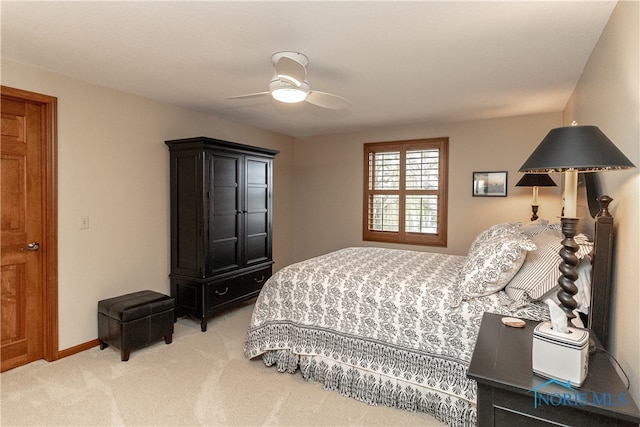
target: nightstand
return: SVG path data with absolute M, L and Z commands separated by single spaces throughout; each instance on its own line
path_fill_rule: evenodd
M 524 328 L 507 327 L 501 323 L 502 315 L 485 312 L 468 372 L 468 377 L 476 381 L 478 385 L 477 401 L 479 426 L 529 426 L 552 425 L 587 426 L 638 426 L 640 422 L 640 411 L 628 392 L 607 355 L 600 351 L 590 355 L 588 375 L 580 388 L 569 387 L 563 382 L 543 378 L 533 374 L 531 357 L 534 329 L 538 322 L 527 321 Z M 596 338 L 596 347 L 600 345 Z

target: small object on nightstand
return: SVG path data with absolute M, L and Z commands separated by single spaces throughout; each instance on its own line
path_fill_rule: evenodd
M 503 324 L 510 327 L 519 328 L 523 328 L 527 324 L 521 319 L 520 319 L 512 317 L 503 317 L 501 320 Z

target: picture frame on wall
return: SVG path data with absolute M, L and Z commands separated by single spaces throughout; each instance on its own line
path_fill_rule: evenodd
M 473 180 L 472 195 L 475 197 L 507 197 L 507 171 L 483 171 L 481 172 L 473 172 Z

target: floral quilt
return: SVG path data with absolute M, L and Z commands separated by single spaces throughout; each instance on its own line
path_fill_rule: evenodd
M 245 342 L 245 355 L 250 358 L 261 356 L 268 366 L 275 365 L 279 371 L 293 373 L 299 368 L 305 378 L 324 383 L 325 387 L 373 405 L 386 405 L 414 411 L 427 412 L 448 425 L 476 425 L 476 382 L 465 377 L 484 311 L 538 320 L 549 319 L 545 304 L 535 303 L 509 312 L 510 300 L 503 291 L 463 302 L 459 287 L 461 268 L 467 257 L 424 252 L 366 247 L 344 249 L 288 266 L 275 273 L 265 285 L 256 303 Z

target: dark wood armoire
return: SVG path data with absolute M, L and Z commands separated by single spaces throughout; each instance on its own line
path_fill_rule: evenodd
M 203 333 L 207 328 L 207 320 L 217 312 L 258 295 L 263 285 L 272 273 L 272 161 L 278 151 L 204 137 L 166 141 L 170 151 L 171 257 L 171 295 L 176 299 L 175 314 L 177 318 L 188 314 L 200 320 Z

